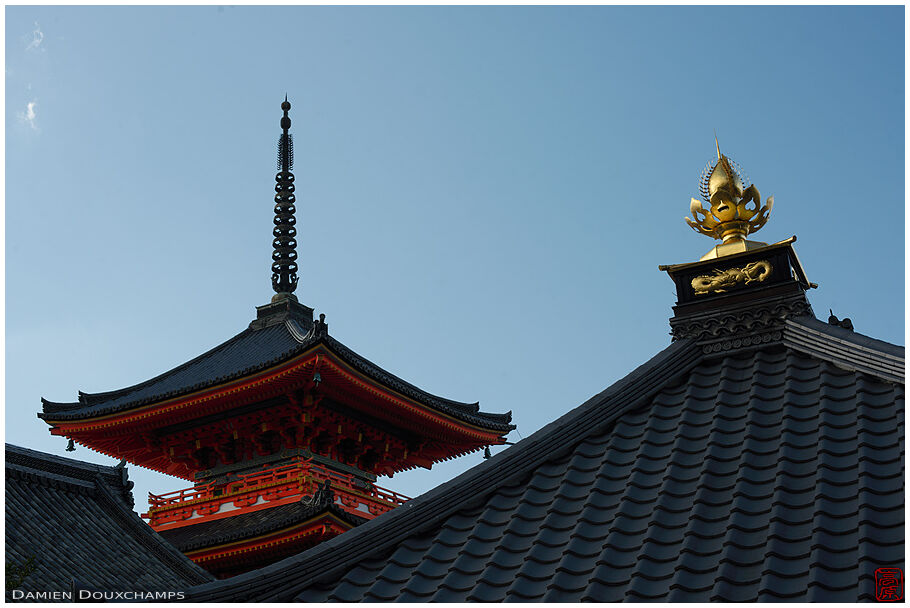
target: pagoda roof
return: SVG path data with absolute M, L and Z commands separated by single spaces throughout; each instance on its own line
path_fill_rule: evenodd
M 232 579 L 202 585 L 188 592 L 188 601 L 558 601 L 854 601 L 875 599 L 875 569 L 904 567 L 904 479 L 903 456 L 904 348 L 816 320 L 794 279 L 784 271 L 776 284 L 747 288 L 677 309 L 675 342 L 626 377 L 531 436 L 445 484 L 353 530 L 298 555 Z
M 34 568 L 18 588 L 26 592 L 71 591 L 74 584 L 94 590 L 182 591 L 192 585 L 207 581 L 213 578 L 158 535 L 132 511 L 133 500 L 126 468 L 96 465 L 6 444 L 6 562 L 21 567 L 32 557 Z
M 249 327 L 232 338 L 203 354 L 156 377 L 129 387 L 102 393 L 79 393 L 78 402 L 58 403 L 42 399 L 43 409 L 38 415 L 42 419 L 62 422 L 89 419 L 123 412 L 232 381 L 278 365 L 302 353 L 321 345 L 352 367 L 374 381 L 433 409 L 463 422 L 494 431 L 506 433 L 515 427 L 511 423 L 511 411 L 504 414 L 481 412 L 478 403 L 463 403 L 430 394 L 383 369 L 350 349 L 324 331 L 317 331 L 317 325 L 301 314 L 273 314 L 250 323 Z

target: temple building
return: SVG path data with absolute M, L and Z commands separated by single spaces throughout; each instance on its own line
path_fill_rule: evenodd
M 190 601 L 638 601 L 903 601 L 904 552 L 904 349 L 857 333 L 848 319 L 817 320 L 805 292 L 813 286 L 796 256 L 793 237 L 770 244 L 746 239 L 766 223 L 774 200 L 762 203 L 755 185 L 744 186 L 741 170 L 717 146 L 717 157 L 702 174 L 702 201 L 693 198 L 691 227 L 721 242 L 699 260 L 660 267 L 676 285 L 670 345 L 623 379 L 532 435 L 447 483 L 347 533 L 263 569 L 195 587 L 187 594 Z
M 149 497 L 149 526 L 200 566 L 220 579 L 258 568 L 317 545 L 406 503 L 408 498 L 376 485 L 377 479 L 503 443 L 513 427 L 510 414 L 481 413 L 477 403 L 463 403 L 432 395 L 384 370 L 330 336 L 324 314 L 313 318 L 313 309 L 298 302 L 295 204 L 290 102 L 283 101 L 275 201 L 271 302 L 256 308 L 256 318 L 239 334 L 192 360 L 138 385 L 102 393 L 80 393 L 74 403 L 44 401 L 40 416 L 54 434 L 115 458 L 187 480 L 194 485 L 184 490 Z
M 413 500 L 376 485 L 379 477 L 504 443 L 512 418 L 426 393 L 376 366 L 330 336 L 324 316 L 297 301 L 296 234 L 290 120 L 285 99 L 276 182 L 272 301 L 257 308 L 256 318 L 237 336 L 167 373 L 126 389 L 78 396 L 76 403 L 45 402 L 40 416 L 54 434 L 122 460 L 118 467 L 100 467 L 7 445 L 7 599 L 12 581 L 16 590 L 146 589 L 193 602 L 275 601 L 655 601 L 902 601 L 904 596 L 904 348 L 860 334 L 849 319 L 817 319 L 807 296 L 813 285 L 795 252 L 796 236 L 769 243 L 749 239 L 768 222 L 772 205 L 719 148 L 700 179 L 701 199 L 691 199 L 689 226 L 719 243 L 703 255 L 660 268 L 676 286 L 669 345 L 624 378 L 525 439 Z M 188 480 L 192 488 L 151 497 L 146 525 L 133 512 L 127 462 Z

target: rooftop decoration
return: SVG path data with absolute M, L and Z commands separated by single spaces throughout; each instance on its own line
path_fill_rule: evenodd
M 272 287 L 276 294 L 271 300 L 275 301 L 289 298 L 296 301 L 296 297 L 292 295 L 298 284 L 297 268 L 295 203 L 293 165 L 293 141 L 289 131 L 291 123 L 288 113 L 291 107 L 287 97 L 281 105 L 283 113 L 280 124 L 282 131 L 278 145 L 278 172 L 276 179 L 275 213 L 273 235 Z
M 773 195 L 762 206 L 759 192 L 755 185 L 743 186 L 749 181 L 741 167 L 721 152 L 715 135 L 717 159 L 709 161 L 702 173 L 699 188 L 702 200 L 691 198 L 690 211 L 695 219 L 685 218 L 689 226 L 699 233 L 723 242 L 701 259 L 706 259 L 753 249 L 767 244 L 745 240 L 748 235 L 756 232 L 764 226 L 773 207 Z M 703 202 L 709 205 L 709 209 L 704 209 Z

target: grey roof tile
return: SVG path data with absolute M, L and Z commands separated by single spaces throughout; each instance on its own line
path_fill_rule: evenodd
M 515 577 L 517 573 L 522 566 L 524 561 L 523 558 L 519 560 L 514 559 L 508 560 L 510 563 L 504 564 L 499 561 L 489 561 L 483 573 L 482 580 L 492 586 L 499 588 L 507 587 L 514 583 Z
M 372 585 L 360 585 L 347 578 L 332 590 L 330 598 L 336 601 L 349 602 L 355 602 L 362 601 L 365 593 Z
M 476 572 L 463 572 L 456 567 L 452 567 L 444 579 L 441 585 L 450 591 L 460 592 L 468 592 L 473 588 L 476 577 Z
M 461 545 L 458 543 L 447 544 L 439 541 L 438 534 L 431 546 L 430 546 L 425 555 L 427 559 L 423 563 L 434 563 L 446 565 L 454 560 L 460 552 Z
M 30 557 L 35 557 L 35 571 L 24 580 L 20 588 L 24 591 L 69 591 L 74 578 L 93 588 L 108 591 L 182 591 L 195 584 L 211 580 L 211 576 L 204 572 L 155 533 L 132 511 L 132 498 L 125 468 L 95 465 L 6 444 L 6 545 L 7 563 L 22 564 Z
M 887 377 L 869 375 L 874 363 L 864 359 L 862 371 L 826 361 L 820 337 L 809 346 L 792 347 L 775 344 L 693 360 L 686 359 L 686 345 L 678 343 L 596 399 L 485 464 L 419 499 L 430 504 L 475 482 L 486 494 L 475 507 L 452 507 L 435 515 L 437 524 L 411 528 L 403 516 L 388 515 L 349 533 L 348 544 L 371 538 L 369 528 L 420 540 L 405 560 L 394 559 L 395 547 L 347 546 L 351 556 L 370 555 L 395 567 L 395 585 L 386 571 L 358 567 L 363 558 L 348 557 L 321 572 L 311 560 L 328 559 L 341 545 L 318 547 L 281 565 L 282 576 L 299 582 L 271 594 L 274 599 L 313 599 L 334 585 L 348 598 L 351 576 L 370 587 L 363 599 L 463 601 L 713 601 L 853 601 L 872 598 L 876 564 L 903 564 L 903 426 L 903 387 Z M 230 582 L 203 586 L 194 599 L 233 599 Z M 686 372 L 677 375 L 664 369 L 655 385 L 656 369 L 672 360 Z M 608 423 L 577 423 L 599 407 Z M 574 433 L 575 443 L 564 444 L 553 440 L 561 433 Z M 887 358 L 882 374 L 893 374 L 896 366 Z M 537 460 L 519 458 L 541 446 Z M 637 400 L 634 392 L 645 388 L 647 396 Z
M 452 559 L 444 560 L 439 560 L 429 556 L 416 564 L 412 571 L 415 575 L 419 575 L 424 579 L 428 579 L 438 581 L 446 576 L 450 569 L 452 564 L 457 557 L 453 555 Z
M 724 578 L 716 581 L 712 588 L 702 593 L 696 600 L 695 594 L 690 594 L 684 599 L 678 599 L 671 595 L 672 601 L 712 601 L 735 602 L 754 602 L 758 600 L 758 584 L 748 584 L 739 583 L 732 579 Z
M 439 569 L 439 574 L 429 573 L 426 568 L 419 567 L 412 572 L 408 580 L 403 589 L 415 596 L 426 596 L 431 595 L 436 592 L 442 579 L 448 574 L 449 568 Z

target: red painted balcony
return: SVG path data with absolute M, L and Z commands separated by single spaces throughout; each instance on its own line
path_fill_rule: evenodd
M 306 496 L 312 496 L 327 479 L 334 494 L 336 506 L 360 517 L 371 519 L 406 502 L 409 498 L 390 490 L 384 489 L 352 475 L 338 472 L 304 458 L 297 458 L 289 463 L 269 470 L 239 475 L 236 480 L 220 484 L 210 483 L 159 495 L 149 493 L 149 511 L 141 516 L 150 520 L 150 524 L 155 530 L 170 529 L 233 516 L 262 509 L 295 502 Z

